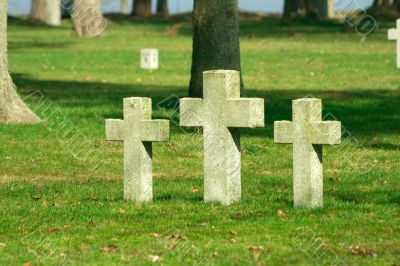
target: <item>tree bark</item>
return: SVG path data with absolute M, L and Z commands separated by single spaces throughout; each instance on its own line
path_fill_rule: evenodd
M 284 3 L 284 11 L 283 16 L 284 20 L 290 20 L 293 15 L 296 15 L 299 9 L 299 1 L 297 0 L 285 0 Z
M 100 6 L 97 0 L 74 0 L 72 11 L 72 15 L 74 28 L 77 35 L 81 37 L 85 37 L 89 38 L 98 36 L 104 33 L 106 26 L 106 22 L 103 16 L 101 11 Z
M 27 106 L 21 99 L 18 95 L 16 91 L 15 85 L 13 83 L 8 71 L 7 48 L 7 0 L 0 0 L 0 123 L 36 123 L 41 121 Z
M 192 66 L 189 93 L 191 97 L 203 97 L 203 72 L 209 70 L 234 70 L 241 71 L 239 32 L 239 15 L 238 0 L 223 1 L 207 0 L 194 0 L 193 23 L 193 43 Z M 242 93 L 243 95 L 243 82 L 241 82 Z
M 47 13 L 46 10 L 46 0 L 32 0 L 31 7 L 31 18 L 38 21 L 45 22 Z
M 40 21 L 52 26 L 59 26 L 61 23 L 61 5 L 60 0 L 32 0 L 31 11 L 31 18 L 34 20 Z
M 132 15 L 137 17 L 144 18 L 150 17 L 152 13 L 151 10 L 151 0 L 134 0 L 133 10 Z
M 157 0 L 157 6 L 156 13 L 157 11 L 157 16 L 165 18 L 168 18 L 170 15 L 168 5 L 168 0 Z

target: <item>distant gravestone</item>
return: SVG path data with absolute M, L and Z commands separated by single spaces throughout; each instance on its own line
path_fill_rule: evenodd
M 332 145 L 341 143 L 341 123 L 336 121 L 321 121 L 322 117 L 322 105 L 321 100 L 317 99 L 306 98 L 293 101 L 293 122 L 287 121 L 276 121 L 274 127 L 274 138 L 276 143 L 293 144 L 293 167 L 294 201 L 295 207 L 306 207 L 311 208 L 323 206 L 323 175 L 322 152 L 322 144 L 328 144 Z
M 46 22 L 48 25 L 55 26 L 60 26 L 61 24 L 61 4 L 60 0 L 46 0 L 46 11 L 47 15 L 46 18 Z
M 110 141 L 124 141 L 124 199 L 139 202 L 148 202 L 152 201 L 152 142 L 165 141 L 169 140 L 169 120 L 151 120 L 152 106 L 151 99 L 147 98 L 124 98 L 124 120 L 120 120 L 112 119 L 106 120 L 106 139 Z
M 398 19 L 396 24 L 396 28 L 389 29 L 388 34 L 388 38 L 389 40 L 393 40 L 397 41 L 397 68 L 400 68 L 400 19 Z
M 204 182 L 205 190 L 204 198 L 206 202 L 219 202 L 225 205 L 240 201 L 241 197 L 240 149 L 240 133 L 239 128 L 243 128 L 248 127 L 252 128 L 264 126 L 264 100 L 260 99 L 240 98 L 240 73 L 236 71 L 217 70 L 219 71 L 208 71 L 203 73 L 204 93 L 204 99 L 194 98 L 185 98 L 180 100 L 180 125 L 191 127 L 204 127 Z
M 159 53 L 157 49 L 142 49 L 141 52 L 141 68 L 147 70 L 157 70 L 159 67 Z

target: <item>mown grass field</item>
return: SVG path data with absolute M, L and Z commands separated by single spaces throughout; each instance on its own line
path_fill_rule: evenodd
M 110 22 L 105 37 L 90 40 L 74 38 L 68 21 L 56 29 L 10 18 L 9 33 L 9 52 L 10 70 L 20 93 L 37 113 L 48 122 L 41 125 L 0 125 L 0 265 L 152 265 L 302 265 L 343 263 L 349 265 L 400 265 L 400 73 L 395 67 L 395 42 L 387 41 L 386 28 L 395 24 L 381 24 L 379 30 L 366 38 L 359 37 L 353 29 L 333 24 L 301 24 L 286 26 L 273 19 L 247 20 L 241 24 L 242 67 L 247 96 L 265 98 L 266 128 L 242 130 L 242 202 L 228 207 L 203 203 L 202 138 L 198 131 L 178 128 L 177 97 L 186 96 L 191 64 L 191 30 L 188 21 L 163 22 L 157 21 L 141 22 L 116 19 Z M 311 96 L 323 99 L 325 118 L 341 120 L 346 133 L 340 147 L 324 147 L 324 208 L 315 210 L 294 209 L 292 190 L 292 146 L 273 144 L 273 121 L 291 118 L 291 103 L 293 99 Z M 122 200 L 123 154 L 122 143 L 105 142 L 104 118 L 122 118 L 122 98 L 133 96 L 152 97 L 154 117 L 172 119 L 171 142 L 153 144 L 154 166 L 154 203 L 139 205 Z M 159 47 L 161 70 L 147 73 L 139 68 L 139 50 L 144 47 Z M 89 159 L 82 159 L 87 152 Z

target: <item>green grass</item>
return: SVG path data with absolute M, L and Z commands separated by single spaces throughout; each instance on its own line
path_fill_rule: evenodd
M 30 96 L 26 101 L 49 123 L 35 126 L 16 125 L 0 127 L 0 265 L 90 264 L 110 264 L 147 265 L 155 255 L 162 259 L 157 264 L 238 265 L 326 265 L 339 261 L 351 265 L 400 265 L 400 75 L 395 66 L 395 43 L 387 41 L 386 28 L 395 24 L 381 25 L 380 30 L 363 39 L 351 29 L 336 24 L 284 26 L 277 20 L 246 21 L 242 23 L 242 64 L 247 96 L 265 98 L 266 128 L 242 130 L 242 203 L 227 207 L 203 203 L 202 138 L 194 131 L 184 132 L 178 125 L 177 97 L 186 96 L 191 62 L 191 39 L 189 23 L 184 21 L 176 36 L 163 34 L 174 22 L 141 22 L 118 20 L 111 22 L 104 37 L 91 40 L 79 39 L 71 35 L 71 26 L 66 21 L 61 28 L 55 29 L 11 19 L 9 27 L 9 52 L 10 70 L 21 95 L 26 96 L 40 89 L 44 97 Z M 349 133 L 342 146 L 325 148 L 324 175 L 325 208 L 316 210 L 293 209 L 291 146 L 273 144 L 273 121 L 291 118 L 291 100 L 305 96 L 315 96 L 323 99 L 325 115 L 340 120 Z M 131 96 L 143 96 L 153 98 L 154 117 L 173 119 L 171 143 L 154 143 L 154 203 L 139 205 L 123 201 L 122 194 L 123 157 L 122 144 L 106 142 L 104 138 L 104 118 L 122 118 L 122 98 Z M 139 70 L 139 50 L 144 47 L 160 48 L 161 69 L 153 72 Z M 93 152 L 89 160 L 79 160 L 79 152 Z M 79 142 L 70 138 L 79 134 Z M 38 106 L 39 100 L 45 100 L 45 105 Z M 313 240 L 314 247 L 307 248 Z

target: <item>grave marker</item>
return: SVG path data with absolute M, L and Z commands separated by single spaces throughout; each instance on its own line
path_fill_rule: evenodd
M 396 28 L 389 29 L 388 34 L 388 39 L 391 40 L 395 40 L 397 43 L 397 49 L 396 47 L 397 55 L 397 68 L 400 68 L 400 19 L 398 19 L 396 24 Z
M 123 102 L 124 104 L 124 120 L 114 119 L 110 119 L 106 120 L 106 139 L 110 141 L 124 141 L 124 199 L 139 202 L 151 202 L 153 197 L 152 188 L 152 142 L 165 141 L 169 140 L 169 120 L 151 120 L 151 112 L 152 104 L 150 98 L 125 98 Z
M 252 128 L 264 126 L 264 99 L 240 98 L 240 75 L 239 71 L 218 70 L 216 71 L 207 71 L 203 73 L 204 85 L 204 99 L 196 98 L 185 98 L 180 100 L 180 125 L 191 127 L 203 127 L 204 137 L 204 179 L 205 193 L 204 198 L 206 202 L 219 202 L 225 205 L 240 201 L 241 197 L 240 150 L 240 133 L 239 128 L 243 128 L 248 127 Z
M 321 100 L 317 99 L 306 98 L 293 101 L 293 122 L 287 121 L 276 121 L 274 127 L 274 137 L 275 143 L 293 144 L 293 175 L 294 197 L 294 203 L 295 207 L 308 207 L 310 208 L 323 206 L 323 175 L 322 152 L 322 145 L 327 144 L 332 145 L 341 143 L 341 123 L 336 121 L 322 121 L 322 105 Z

